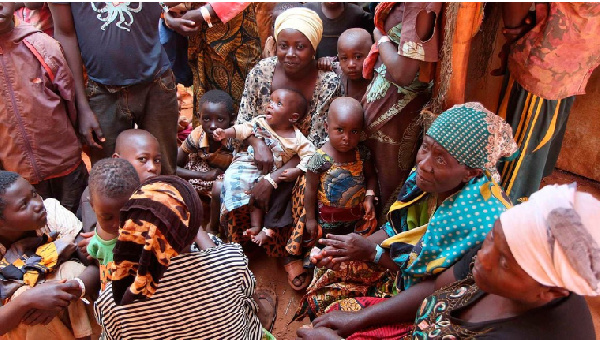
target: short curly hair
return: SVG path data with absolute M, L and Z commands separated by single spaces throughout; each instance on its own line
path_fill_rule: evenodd
M 13 184 L 17 181 L 20 176 L 16 173 L 11 171 L 0 171 L 0 219 L 4 218 L 3 212 L 4 214 L 5 202 L 2 196 L 5 194 L 7 189 Z
M 99 161 L 92 167 L 89 177 L 89 185 L 90 195 L 101 194 L 109 198 L 120 198 L 126 196 L 130 196 L 140 184 L 139 176 L 131 163 L 124 159 L 118 158 L 107 158 Z
M 224 104 L 231 118 L 237 114 L 234 110 L 234 105 L 232 97 L 227 93 L 221 90 L 215 90 L 211 90 L 205 93 L 201 98 L 198 105 L 199 110 L 205 102 L 220 104 Z

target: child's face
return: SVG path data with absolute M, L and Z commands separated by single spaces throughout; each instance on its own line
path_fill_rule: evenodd
M 217 128 L 226 129 L 230 126 L 231 120 L 231 116 L 227 109 L 226 104 L 222 103 L 218 103 L 204 102 L 201 107 L 202 127 L 203 131 L 212 139 L 213 131 L 215 131 Z
M 354 80 L 361 79 L 364 60 L 368 55 L 370 48 L 370 42 L 354 40 L 349 37 L 338 40 L 338 57 L 342 71 L 348 78 Z
M 0 2 L 0 34 L 6 33 L 12 30 L 14 26 L 14 22 L 13 17 L 15 9 L 15 2 Z
M 332 147 L 341 152 L 347 152 L 356 148 L 360 140 L 360 136 L 363 128 L 363 118 L 362 113 L 345 112 L 341 110 L 337 111 L 334 107 L 334 110 L 330 110 L 326 125 Z
M 104 231 L 113 234 L 117 234 L 120 226 L 120 211 L 130 198 L 129 194 L 118 198 L 111 198 L 101 193 L 92 193 L 90 202 L 97 218 L 98 223 Z
M 141 183 L 142 182 L 161 173 L 161 155 L 158 143 L 156 139 L 144 136 L 133 136 L 127 140 L 123 147 L 119 147 L 120 153 L 115 153 L 114 157 L 122 158 L 128 161 L 133 165 L 137 172 Z
M 42 199 L 30 183 L 20 177 L 12 185 L 8 187 L 1 199 L 6 203 L 3 212 L 3 217 L 0 221 L 0 234 L 4 235 L 9 234 L 17 234 L 37 230 L 45 226 L 47 222 L 47 213 Z
M 271 127 L 276 128 L 291 127 L 299 118 L 298 112 L 296 114 L 297 108 L 294 104 L 296 103 L 295 94 L 289 91 L 281 90 L 277 90 L 272 93 L 270 102 L 266 111 L 266 120 Z

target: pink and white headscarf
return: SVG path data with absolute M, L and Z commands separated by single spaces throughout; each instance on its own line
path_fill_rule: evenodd
M 547 186 L 532 195 L 529 200 L 504 212 L 500 217 L 506 239 L 512 253 L 519 265 L 536 281 L 546 286 L 561 287 L 580 295 L 596 296 L 600 294 L 600 202 L 588 194 L 577 191 L 576 184 Z

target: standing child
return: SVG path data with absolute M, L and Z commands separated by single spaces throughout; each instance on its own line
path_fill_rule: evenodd
M 98 269 L 95 265 L 85 266 L 75 261 L 68 261 L 76 248 L 74 241 L 76 235 L 81 229 L 81 222 L 55 199 L 50 198 L 43 200 L 30 183 L 16 173 L 8 171 L 0 171 L 0 306 L 0 334 L 5 334 L 7 339 L 69 339 L 90 337 L 94 332 L 95 321 L 80 298 L 84 296 L 94 296 L 98 289 L 99 278 Z
M 195 188 L 204 204 L 210 202 L 210 214 L 206 214 L 210 219 L 209 231 L 214 233 L 218 231 L 219 222 L 221 185 L 224 171 L 231 165 L 233 148 L 231 140 L 218 141 L 213 138 L 213 133 L 217 128 L 226 129 L 231 126 L 231 121 L 235 113 L 232 99 L 226 92 L 219 90 L 211 90 L 202 96 L 199 105 L 201 126 L 195 128 L 179 148 L 177 158 L 177 175 L 182 178 L 187 179 Z
M 365 59 L 368 55 L 373 43 L 371 35 L 364 29 L 360 28 L 351 28 L 342 33 L 339 38 L 337 44 L 337 57 L 338 61 L 332 61 L 335 59 L 328 57 L 320 58 L 318 62 L 319 69 L 327 71 L 331 70 L 340 76 L 342 97 L 351 97 L 360 101 L 364 95 L 370 82 L 370 80 L 363 77 L 363 66 Z
M 39 194 L 45 198 L 55 198 L 69 210 L 76 211 L 87 180 L 87 171 L 82 160 L 81 145 L 74 126 L 77 120 L 75 101 L 74 80 L 58 42 L 26 23 L 16 26 L 13 18 L 15 3 L 0 2 L 0 146 L 0 169 L 16 172 L 34 186 Z
M 120 223 L 120 210 L 127 202 L 135 190 L 140 184 L 138 174 L 132 164 L 128 160 L 117 158 L 107 158 L 99 161 L 91 168 L 89 181 L 90 203 L 97 219 L 94 235 L 87 246 L 87 253 L 93 258 L 97 260 L 100 268 L 101 289 L 104 290 L 106 284 L 110 279 L 110 265 L 113 261 L 113 249 L 117 240 Z
M 360 28 L 353 28 L 345 31 L 338 40 L 337 47 L 340 72 L 336 72 L 340 74 L 341 82 L 342 96 L 351 97 L 360 101 L 364 95 L 371 80 L 363 78 L 363 67 L 364 61 L 368 54 L 373 43 L 371 35 L 364 29 Z
M 314 153 L 314 145 L 293 125 L 307 113 L 308 103 L 301 93 L 288 89 L 278 89 L 272 93 L 270 102 L 265 115 L 258 116 L 247 123 L 233 126 L 225 130 L 217 128 L 214 132 L 214 139 L 235 138 L 243 140 L 251 136 L 263 139 L 273 153 L 274 164 L 273 170 L 280 168 L 295 155 L 299 155 L 301 162 L 296 168 L 285 170 L 278 180 L 289 181 L 295 181 L 306 169 L 306 162 Z M 225 173 L 221 197 L 223 217 L 228 212 L 248 204 L 250 200 L 249 191 L 256 182 L 262 177 L 254 161 L 254 153 L 252 147 L 248 146 L 247 151 L 237 153 L 231 165 Z M 271 237 L 273 230 L 266 228 L 262 228 L 264 212 L 255 206 L 251 213 L 251 227 L 246 233 L 256 243 L 260 245 L 269 237 Z M 277 185 L 270 173 L 263 177 L 277 189 Z
M 368 149 L 359 143 L 364 124 L 363 111 L 359 102 L 353 98 L 343 97 L 334 100 L 331 105 L 326 125 L 329 136 L 329 140 L 311 157 L 307 165 L 305 194 L 306 222 L 307 233 L 312 239 L 306 243 L 314 244 L 322 232 L 324 237 L 328 234 L 344 235 L 354 232 L 365 234 L 370 233 L 376 224 L 375 217 L 375 198 L 376 178 Z

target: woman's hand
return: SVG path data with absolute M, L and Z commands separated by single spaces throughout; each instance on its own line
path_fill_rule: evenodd
M 203 180 L 208 181 L 212 181 L 216 180 L 218 176 L 223 174 L 224 173 L 223 170 L 219 169 L 220 168 L 215 168 L 204 173 L 203 176 L 204 176 Z
M 347 337 L 363 328 L 362 325 L 361 316 L 360 312 L 346 312 L 338 310 L 323 314 L 314 320 L 312 324 L 316 328 L 325 328 L 333 330 L 338 336 Z
M 165 22 L 168 27 L 174 30 L 178 33 L 184 36 L 190 36 L 198 33 L 200 29 L 201 25 L 196 25 L 196 22 L 184 18 L 189 12 L 181 18 L 174 17 L 171 12 L 166 12 L 164 15 Z
M 248 204 L 251 208 L 255 206 L 261 209 L 266 212 L 268 209 L 270 201 L 270 198 L 274 188 L 266 179 L 262 179 L 254 185 L 250 192 L 249 191 L 250 196 L 250 200 Z
M 318 59 L 317 63 L 317 67 L 319 70 L 326 71 L 332 71 L 333 69 L 332 64 L 335 60 L 336 62 L 337 57 L 331 57 L 325 56 L 327 57 L 322 57 Z
M 302 327 L 297 330 L 297 335 L 298 339 L 322 340 L 338 340 L 342 338 L 336 334 L 336 332 L 330 329 L 326 328 L 320 328 Z
M 376 254 L 376 244 L 368 239 L 357 234 L 352 233 L 347 235 L 338 235 L 328 234 L 326 239 L 319 240 L 319 243 L 332 248 L 323 251 L 323 257 L 333 257 L 332 262 L 335 263 L 339 263 L 347 261 L 373 261 Z
M 254 151 L 254 160 L 257 167 L 260 172 L 264 175 L 270 173 L 273 167 L 273 155 L 271 149 L 267 146 L 263 140 L 252 136 L 246 139 L 250 145 L 251 145 Z
M 17 297 L 20 299 L 27 299 L 29 307 L 33 309 L 59 311 L 68 306 L 73 301 L 79 298 L 82 292 L 78 283 L 74 280 L 66 281 L 65 279 L 60 281 L 51 281 L 40 284 L 32 288 L 27 290 Z

